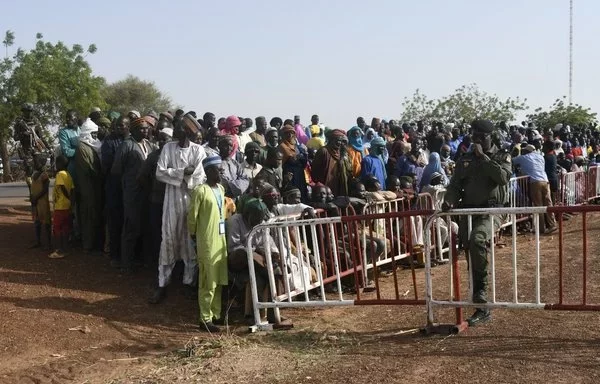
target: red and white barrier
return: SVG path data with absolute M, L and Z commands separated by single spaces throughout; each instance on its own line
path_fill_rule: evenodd
M 411 217 L 432 215 L 433 211 L 418 211 L 392 212 L 373 215 L 361 215 L 274 222 L 263 223 L 253 228 L 248 236 L 247 249 L 250 284 L 255 321 L 254 329 L 270 329 L 272 325 L 262 322 L 259 309 L 274 308 L 276 318 L 279 318 L 279 309 L 293 307 L 310 307 L 389 304 L 406 305 L 424 305 L 425 301 L 418 297 L 414 267 L 411 263 L 414 292 L 414 298 L 406 298 L 399 291 L 396 283 L 395 299 L 384 299 L 381 294 L 378 269 L 382 265 L 381 261 L 391 265 L 391 271 L 397 283 L 397 265 L 398 257 L 390 257 L 385 260 L 374 260 L 364 254 L 374 255 L 362 246 L 361 241 L 365 232 L 370 236 L 374 235 L 374 221 L 396 219 L 403 225 L 409 221 Z M 272 300 L 267 300 L 259 297 L 252 252 L 260 248 L 264 254 Z M 376 299 L 364 299 L 361 294 L 368 271 L 372 271 L 376 293 Z M 337 290 L 335 297 L 327 296 L 326 287 L 333 285 Z M 273 243 L 277 245 L 279 263 L 274 266 Z M 344 287 L 352 284 L 352 290 L 356 295 L 344 292 Z M 305 245 L 292 247 L 292 239 Z M 308 293 L 314 289 L 319 295 L 313 298 Z M 300 300 L 293 299 L 300 296 Z
M 586 171 L 579 171 L 575 172 L 569 172 L 561 175 L 560 184 L 560 194 L 559 196 L 561 205 L 570 206 L 581 205 L 587 203 L 588 178 Z
M 507 215 L 515 216 L 521 214 L 532 215 L 533 222 L 532 244 L 535 250 L 533 259 L 524 260 L 517 246 L 516 221 L 512 225 L 513 230 L 510 269 L 508 273 L 505 261 L 501 272 L 496 268 L 497 262 L 492 236 L 488 254 L 489 268 L 488 303 L 476 303 L 472 301 L 472 283 L 470 273 L 468 277 L 461 276 L 458 264 L 458 257 L 455 253 L 450 264 L 452 278 L 446 289 L 434 289 L 431 266 L 426 262 L 426 279 L 427 321 L 428 327 L 432 332 L 436 331 L 435 309 L 445 307 L 456 307 L 456 323 L 450 326 L 451 331 L 458 332 L 466 327 L 461 308 L 470 307 L 494 309 L 498 308 L 595 311 L 600 311 L 600 303 L 591 303 L 588 299 L 587 279 L 589 264 L 588 258 L 587 216 L 600 213 L 600 206 L 584 205 L 585 206 L 472 209 L 461 209 L 432 215 L 428 220 L 430 222 L 438 218 L 446 216 L 458 218 L 480 216 L 489 217 L 490 231 L 494 228 L 492 218 Z M 581 213 L 581 229 L 575 231 L 582 234 L 581 251 L 575 251 L 570 247 L 569 254 L 577 253 L 581 255 L 581 259 L 577 258 L 577 262 L 581 261 L 580 272 L 582 278 L 566 282 L 564 270 L 567 253 L 565 247 L 567 229 L 563 217 L 563 213 Z M 551 237 L 544 238 L 544 248 L 558 250 L 558 259 L 543 254 L 540 239 L 540 222 L 545 214 L 555 214 L 558 218 L 558 233 Z M 461 297 L 461 288 L 468 284 L 470 289 L 466 298 Z M 526 284 L 519 281 L 533 275 L 533 279 Z M 580 301 L 568 301 L 566 297 L 579 297 Z M 510 287 L 509 290 L 498 290 L 499 287 Z M 543 281 L 541 271 L 545 272 Z M 568 231 L 574 231 L 571 226 Z M 564 292 L 568 290 L 569 296 Z
M 587 175 L 587 201 L 594 200 L 600 198 L 600 176 L 599 167 L 597 165 L 589 167 Z

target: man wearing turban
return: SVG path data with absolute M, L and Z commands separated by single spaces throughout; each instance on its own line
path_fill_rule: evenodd
M 348 130 L 348 138 L 349 144 L 347 150 L 349 158 L 352 168 L 352 176 L 355 178 L 359 177 L 361 172 L 361 164 L 363 159 L 368 152 L 364 147 L 362 139 L 363 139 L 363 133 L 360 127 L 354 126 Z
M 120 182 L 122 188 L 123 210 L 124 218 L 121 239 L 121 269 L 123 273 L 129 274 L 133 273 L 133 265 L 137 243 L 141 239 L 142 231 L 144 191 L 138 180 L 138 174 L 149 153 L 156 147 L 147 140 L 149 125 L 145 119 L 139 117 L 131 123 L 131 135 L 124 140 L 117 151 L 111 172 Z
M 327 145 L 316 152 L 314 160 L 312 164 L 312 177 L 315 183 L 321 183 L 327 186 L 331 189 L 334 196 L 348 196 L 348 181 L 351 177 L 351 166 L 347 157 L 342 155 L 342 147 L 347 142 L 346 133 L 338 128 L 330 132 Z
M 386 149 L 386 144 L 384 138 L 378 137 L 371 141 L 371 147 L 369 155 L 362 160 L 361 167 L 361 180 L 364 184 L 369 176 L 375 176 L 379 182 L 384 191 L 386 188 L 386 169 L 383 156 Z
M 88 252 L 101 250 L 101 241 L 103 230 L 102 201 L 102 191 L 103 181 L 100 154 L 101 142 L 97 139 L 98 127 L 89 117 L 82 125 L 80 129 L 79 144 L 76 150 L 74 158 L 75 168 L 78 175 L 79 212 L 79 225 L 81 233 L 83 249 Z

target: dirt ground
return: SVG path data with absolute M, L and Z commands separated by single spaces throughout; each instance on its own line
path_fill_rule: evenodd
M 425 310 L 420 307 L 363 306 L 314 309 L 285 310 L 284 315 L 293 319 L 295 329 L 264 334 L 247 334 L 247 327 L 234 315 L 229 335 L 212 336 L 196 332 L 197 303 L 183 298 L 181 284 L 174 283 L 165 302 L 157 306 L 146 305 L 154 274 L 148 271 L 132 278 L 121 276 L 109 267 L 106 258 L 75 253 L 62 260 L 49 260 L 45 251 L 26 249 L 32 241 L 33 229 L 29 216 L 18 210 L 10 209 L 0 212 L 0 383 L 241 383 L 462 383 L 466 382 L 595 383 L 600 381 L 600 331 L 596 313 L 522 310 L 495 310 L 491 322 L 453 336 L 423 336 L 417 330 L 425 324 Z M 574 303 L 581 301 L 582 251 L 581 216 L 566 222 L 565 298 Z M 558 296 L 558 236 L 541 237 L 541 269 L 542 301 L 555 302 Z M 531 235 L 520 235 L 518 239 L 519 297 L 521 301 L 534 299 L 535 243 Z M 600 248 L 600 219 L 590 216 L 588 220 L 588 303 L 600 303 L 600 261 L 597 255 Z M 510 237 L 504 237 L 509 247 L 496 249 L 497 300 L 510 299 L 512 292 Z M 448 265 L 434 268 L 434 291 L 436 298 L 447 298 Z M 399 291 L 414 295 L 409 271 L 398 271 Z M 393 277 L 381 277 L 383 292 L 393 293 Z M 437 311 L 437 321 L 452 322 L 452 310 Z M 418 270 L 419 294 L 424 290 L 423 270 Z M 461 274 L 466 277 L 466 263 L 461 260 Z

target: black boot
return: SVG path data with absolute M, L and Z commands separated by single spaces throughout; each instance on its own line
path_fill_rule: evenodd
M 214 333 L 218 333 L 221 331 L 220 328 L 215 325 L 211 322 L 207 322 L 201 321 L 199 326 L 199 330 L 205 332 Z
M 148 299 L 148 303 L 151 304 L 157 304 L 161 302 L 166 296 L 166 287 L 157 287 L 150 298 Z
M 473 326 L 489 321 L 491 318 L 491 312 L 487 309 L 485 309 L 477 308 L 473 315 L 469 318 L 467 320 L 469 326 Z

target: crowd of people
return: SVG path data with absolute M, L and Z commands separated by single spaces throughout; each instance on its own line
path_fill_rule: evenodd
M 156 271 L 156 287 L 148 301 L 154 305 L 164 300 L 176 262 L 183 261 L 183 282 L 188 297 L 198 299 L 201 330 L 218 332 L 231 289 L 223 288 L 248 278 L 247 235 L 256 224 L 286 215 L 315 216 L 315 209 L 340 216 L 350 204 L 358 214 L 368 202 L 403 198 L 411 201 L 420 193 L 431 194 L 438 209 L 499 207 L 507 205 L 509 179 L 516 175 L 529 175 L 531 205 L 551 205 L 556 198 L 558 175 L 600 161 L 599 132 L 591 127 L 570 127 L 562 124 L 539 131 L 532 123 L 511 126 L 478 119 L 469 124 L 384 121 L 374 117 L 369 126 L 361 116 L 349 130 L 328 129 L 315 114 L 305 127 L 298 115 L 291 119 L 257 117 L 253 119 L 234 116 L 219 118 L 209 111 L 200 118 L 192 111 L 106 114 L 95 108 L 84 120 L 73 110 L 66 112 L 65 126 L 59 130 L 55 162 L 56 178 L 53 193 L 54 211 L 50 209 L 48 168 L 45 156 L 34 148 L 43 137 L 33 118 L 31 105 L 23 107 L 24 115 L 15 125 L 15 139 L 20 142 L 25 163 L 30 165 L 30 187 L 37 247 L 47 244 L 51 258 L 64 258 L 78 241 L 86 254 L 107 253 L 112 267 L 127 275 L 145 267 Z M 492 235 L 484 218 L 474 220 L 471 234 L 465 234 L 466 224 L 459 222 L 451 229 L 459 232 L 462 244 L 471 253 L 475 302 L 486 302 L 487 281 L 487 242 Z M 275 264 L 280 257 L 294 258 L 272 238 L 257 240 L 254 249 L 254 268 L 260 295 L 271 295 L 267 279 L 265 250 L 268 246 Z M 391 238 L 372 235 L 371 257 L 380 257 Z M 489 319 L 489 311 L 479 308 L 470 320 L 473 324 Z M 556 230 L 555 219 L 548 214 L 543 222 L 546 234 Z M 414 228 L 413 247 L 423 247 L 422 235 Z M 304 246 L 295 238 L 289 248 Z M 271 312 L 266 313 L 267 320 L 276 321 Z

